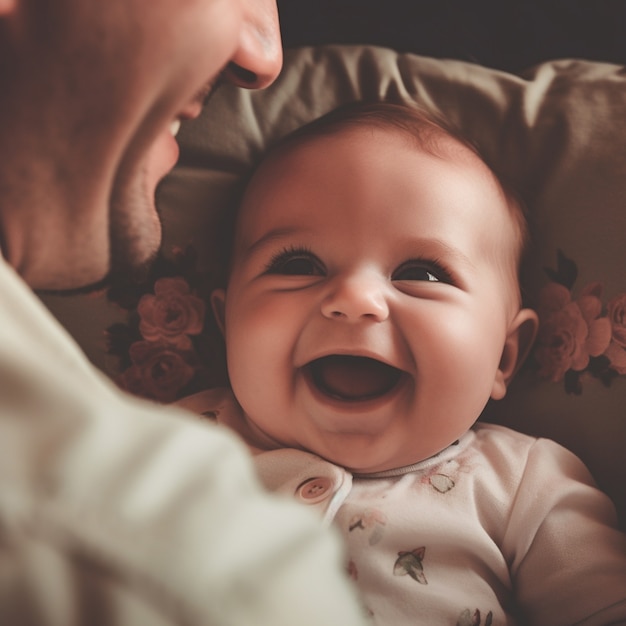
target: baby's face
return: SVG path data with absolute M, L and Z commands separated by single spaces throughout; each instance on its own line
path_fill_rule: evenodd
M 262 166 L 244 199 L 237 231 L 232 272 L 226 295 L 217 294 L 217 309 L 222 308 L 230 379 L 235 393 L 250 421 L 285 446 L 307 449 L 355 471 L 372 472 L 407 465 L 429 457 L 452 443 L 474 423 L 490 397 L 502 397 L 516 357 L 502 354 L 518 311 L 513 265 L 515 235 L 504 197 L 484 165 L 466 150 L 458 148 L 452 157 L 439 158 L 418 149 L 397 133 L 358 128 L 308 141 Z

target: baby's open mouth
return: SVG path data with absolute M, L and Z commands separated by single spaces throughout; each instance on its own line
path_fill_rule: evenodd
M 402 377 L 403 371 L 372 358 L 348 355 L 331 355 L 311 361 L 307 367 L 310 373 L 312 382 L 321 393 L 338 400 L 351 402 L 364 401 L 382 397 L 396 387 Z

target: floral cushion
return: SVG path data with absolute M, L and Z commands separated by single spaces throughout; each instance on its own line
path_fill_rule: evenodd
M 461 127 L 524 195 L 530 207 L 534 247 L 525 290 L 541 315 L 541 327 L 534 352 L 512 385 L 505 399 L 488 407 L 482 417 L 532 434 L 552 437 L 580 455 L 617 504 L 626 528 L 626 286 L 623 255 L 626 227 L 626 71 L 617 65 L 568 59 L 546 62 L 518 76 L 455 60 L 437 60 L 375 47 L 325 46 L 287 51 L 284 71 L 271 89 L 253 93 L 224 85 L 212 98 L 201 117 L 180 130 L 181 162 L 159 190 L 165 225 L 164 252 L 147 284 L 137 289 L 117 288 L 96 297 L 48 298 L 47 303 L 100 367 L 130 391 L 165 402 L 225 379 L 221 345 L 205 302 L 214 280 L 215 252 L 219 246 L 218 211 L 230 203 L 233 190 L 268 145 L 287 132 L 337 106 L 356 99 L 407 98 L 440 112 Z

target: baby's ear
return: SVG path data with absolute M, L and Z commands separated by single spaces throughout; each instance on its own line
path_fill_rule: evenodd
M 225 332 L 225 309 L 226 291 L 221 288 L 212 291 L 210 298 L 211 306 L 217 324 L 222 334 Z
M 510 326 L 492 391 L 491 398 L 497 400 L 501 399 L 506 395 L 507 387 L 530 351 L 537 333 L 539 323 L 537 313 L 531 309 L 521 309 L 514 318 Z

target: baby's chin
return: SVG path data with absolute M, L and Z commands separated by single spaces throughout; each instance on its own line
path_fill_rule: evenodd
M 399 454 L 395 448 L 389 447 L 373 450 L 371 443 L 360 445 L 354 441 L 348 442 L 335 442 L 333 446 L 325 446 L 316 450 L 309 450 L 322 458 L 355 474 L 366 474 L 382 472 L 417 463 L 422 459 L 411 454 L 408 461 L 404 462 L 404 455 Z
M 438 454 L 458 442 L 458 437 L 446 443 L 438 442 L 423 446 L 412 446 L 408 449 L 404 446 L 399 446 L 389 442 L 358 442 L 353 439 L 347 442 L 345 438 L 341 441 L 333 441 L 332 445 L 309 451 L 355 474 L 374 474 L 396 470 L 418 464 Z

